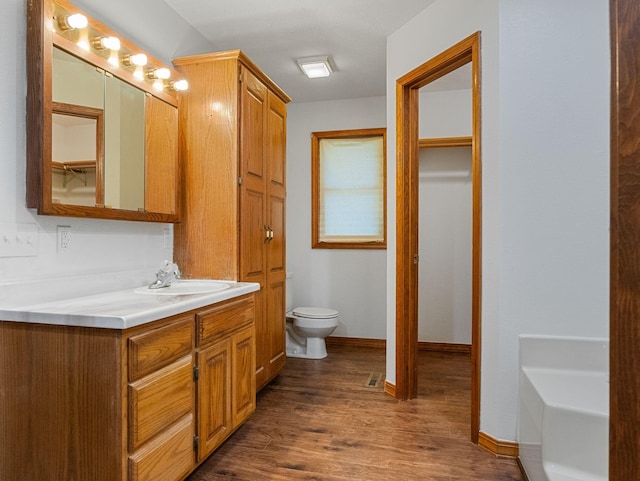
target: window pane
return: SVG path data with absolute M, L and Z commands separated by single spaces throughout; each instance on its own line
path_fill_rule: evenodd
M 373 248 L 372 243 L 384 248 L 385 244 L 385 154 L 384 129 L 370 129 L 366 131 L 347 131 L 320 133 L 314 133 L 313 153 L 314 171 L 314 185 L 317 186 L 314 202 L 314 246 L 321 247 L 318 243 L 331 244 L 347 244 L 351 248 Z
M 379 214 L 381 207 L 379 202 L 380 198 L 380 191 L 325 191 L 321 208 L 324 215 L 324 225 L 323 234 L 327 236 L 337 236 L 341 235 L 352 236 L 374 236 L 381 239 L 382 229 L 382 220 Z
M 321 172 L 321 189 L 331 188 L 356 189 L 378 187 L 382 176 L 382 150 L 383 140 L 381 136 L 372 138 L 352 139 L 321 139 L 320 144 Z

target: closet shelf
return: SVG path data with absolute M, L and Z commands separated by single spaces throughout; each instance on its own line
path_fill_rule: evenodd
M 56 170 L 68 171 L 81 172 L 88 169 L 96 169 L 96 160 L 79 160 L 77 161 L 52 161 L 52 168 Z
M 53 170 L 62 171 L 64 175 L 63 182 L 63 187 L 66 188 L 68 181 L 67 174 L 71 174 L 71 179 L 76 178 L 82 182 L 87 186 L 87 170 L 96 170 L 97 162 L 94 160 L 79 160 L 75 161 L 52 161 L 51 164 Z
M 451 147 L 455 147 L 472 146 L 472 136 L 463 136 L 461 137 L 430 138 L 419 139 L 419 148 L 432 148 Z

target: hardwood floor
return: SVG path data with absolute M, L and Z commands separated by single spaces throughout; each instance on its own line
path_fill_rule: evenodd
M 470 404 L 470 360 L 468 354 L 419 352 L 419 398 L 411 401 L 398 401 L 383 392 L 384 374 L 377 387 L 365 387 L 371 373 L 385 373 L 384 349 L 330 346 L 328 358 L 318 361 L 288 358 L 285 370 L 259 393 L 256 412 L 241 428 L 189 477 L 187 481 L 264 480 L 352 481 L 356 480 L 433 481 L 522 481 L 515 460 L 496 457 L 469 442 Z

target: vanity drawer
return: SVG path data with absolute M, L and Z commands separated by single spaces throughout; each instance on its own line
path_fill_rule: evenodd
M 128 375 L 130 383 L 161 368 L 190 353 L 193 346 L 193 314 L 179 315 L 170 323 L 141 334 L 133 336 L 128 340 Z
M 156 439 L 149 443 L 129 457 L 129 481 L 174 481 L 184 479 L 191 471 L 195 464 L 195 457 L 193 448 L 194 426 L 193 416 L 189 414 Z
M 227 337 L 235 331 L 251 324 L 254 319 L 254 295 L 248 295 L 238 298 L 229 300 L 215 305 L 209 309 L 203 310 L 196 314 L 198 334 L 197 343 L 199 348 Z
M 128 394 L 129 400 L 129 451 L 133 452 L 152 438 L 168 428 L 179 419 L 193 411 L 194 405 L 193 357 L 189 355 L 182 359 L 136 382 L 129 385 Z

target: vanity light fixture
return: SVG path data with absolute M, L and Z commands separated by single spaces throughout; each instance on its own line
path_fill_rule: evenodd
M 157 79 L 153 82 L 152 86 L 155 90 L 159 91 L 163 91 L 164 89 L 164 83 L 162 80 L 158 79 Z
M 81 39 L 81 40 L 77 42 L 77 45 L 84 50 L 88 52 L 90 51 L 90 47 L 89 42 L 85 39 Z
M 315 57 L 310 57 L 298 58 L 297 62 L 300 68 L 308 78 L 317 78 L 330 76 L 333 71 L 331 65 L 327 56 L 317 56 Z
M 160 68 L 158 69 L 152 69 L 147 72 L 147 76 L 151 79 L 160 79 L 165 80 L 169 78 L 171 73 L 169 69 L 167 68 Z
M 116 51 L 120 50 L 120 40 L 116 37 L 100 37 L 95 39 L 94 39 L 92 43 L 94 48 L 101 50 L 110 49 L 108 50 Z
M 133 74 L 135 78 L 142 81 L 143 79 L 144 81 L 144 74 L 142 69 L 143 68 L 139 66 L 135 68 L 134 74 Z
M 174 81 L 169 83 L 168 87 L 176 91 L 184 91 L 188 89 L 188 81 L 186 80 L 182 79 L 180 80 Z
M 81 29 L 87 27 L 88 23 L 87 17 L 81 14 L 72 14 L 59 19 L 58 25 L 63 31 L 68 30 Z
M 122 64 L 126 66 L 139 66 L 141 67 L 146 65 L 148 61 L 146 54 L 138 53 L 140 54 L 130 54 L 122 56 Z
M 119 65 L 119 59 L 118 55 L 114 52 L 112 52 L 108 59 L 109 64 L 110 64 L 115 67 L 118 67 Z

